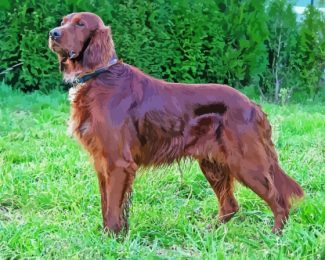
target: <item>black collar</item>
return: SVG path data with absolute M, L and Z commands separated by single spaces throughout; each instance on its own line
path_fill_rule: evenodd
M 108 70 L 111 66 L 115 65 L 118 61 L 119 60 L 115 57 L 113 57 L 109 62 L 107 66 L 99 68 L 92 72 L 81 75 L 78 75 L 74 81 L 73 80 L 73 84 L 80 84 L 84 83 L 89 80 Z

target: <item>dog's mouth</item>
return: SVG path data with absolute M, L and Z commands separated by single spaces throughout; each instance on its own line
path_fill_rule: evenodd
M 74 50 L 71 49 L 69 50 L 61 46 L 57 41 L 53 40 L 50 37 L 49 42 L 49 46 L 52 51 L 58 54 L 62 57 L 62 60 L 73 59 L 77 58 L 78 57 L 78 53 Z
M 58 54 L 63 57 L 67 56 L 67 52 L 65 50 L 57 41 L 53 40 L 50 37 L 49 40 L 49 48 L 54 52 Z
M 49 38 L 49 48 L 54 52 L 55 52 L 61 56 L 61 61 L 65 61 L 69 59 L 72 60 L 78 60 L 82 58 L 85 51 L 88 47 L 93 36 L 94 32 L 91 32 L 87 39 L 85 40 L 81 49 L 82 50 L 76 51 L 76 50 L 71 48 L 71 49 L 64 47 L 60 44 L 60 42 L 50 37 Z

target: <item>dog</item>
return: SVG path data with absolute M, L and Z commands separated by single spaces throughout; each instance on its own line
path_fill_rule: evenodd
M 219 84 L 193 84 L 171 83 L 151 77 L 138 69 L 117 59 L 110 27 L 105 26 L 101 18 L 94 14 L 86 12 L 68 14 L 63 18 L 61 26 L 52 29 L 49 33 L 49 47 L 57 54 L 64 79 L 74 85 L 69 94 L 71 103 L 71 114 L 69 126 L 73 134 L 90 154 L 98 177 L 101 196 L 101 205 L 104 229 L 110 232 L 117 233 L 128 228 L 127 213 L 128 199 L 138 167 L 166 165 L 187 157 L 197 160 L 203 173 L 215 193 L 219 203 L 218 219 L 222 222 L 227 222 L 240 209 L 234 195 L 234 180 L 238 181 L 252 190 L 266 202 L 274 214 L 274 225 L 272 231 L 277 232 L 281 230 L 288 217 L 292 203 L 290 198 L 302 198 L 303 189 L 283 171 L 279 164 L 278 157 L 271 139 L 271 127 L 266 115 L 260 107 L 234 88 Z

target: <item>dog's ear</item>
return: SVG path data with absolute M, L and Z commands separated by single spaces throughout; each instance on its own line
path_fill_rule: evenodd
M 93 35 L 88 46 L 84 52 L 83 57 L 83 62 L 82 60 L 83 67 L 87 68 L 92 70 L 99 66 L 103 66 L 107 65 L 108 62 L 114 51 L 114 47 L 111 34 L 111 31 L 109 27 L 105 27 L 96 30 Z

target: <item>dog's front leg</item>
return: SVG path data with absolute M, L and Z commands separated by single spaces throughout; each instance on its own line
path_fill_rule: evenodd
M 134 162 L 128 162 L 123 159 L 119 159 L 114 162 L 114 164 L 107 164 L 103 165 L 103 160 L 94 164 L 98 175 L 100 192 L 101 194 L 101 201 L 103 220 L 104 230 L 110 232 L 117 234 L 123 229 L 127 229 L 128 227 L 127 213 L 129 196 L 132 190 L 132 185 L 137 167 Z

